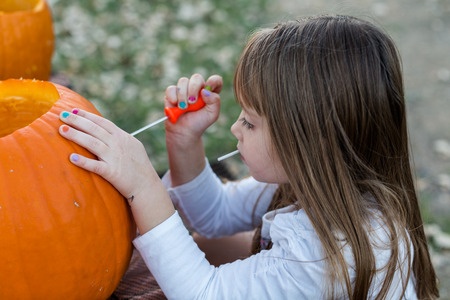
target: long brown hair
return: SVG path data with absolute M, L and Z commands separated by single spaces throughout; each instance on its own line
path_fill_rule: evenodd
M 368 21 L 348 16 L 319 16 L 280 24 L 274 28 L 259 30 L 251 36 L 238 63 L 234 82 L 236 97 L 242 106 L 251 108 L 267 119 L 274 149 L 278 155 L 290 180 L 288 190 L 295 195 L 287 200 L 302 207 L 310 219 L 321 241 L 328 260 L 330 282 L 342 284 L 350 299 L 367 299 L 376 270 L 374 256 L 368 231 L 371 214 L 376 210 L 381 216 L 390 236 L 391 255 L 385 270 L 386 276 L 377 299 L 386 297 L 399 263 L 400 243 L 412 243 L 413 252 L 406 246 L 407 257 L 413 264 L 404 281 L 405 285 L 410 275 L 414 274 L 417 294 L 420 299 L 436 298 L 439 294 L 434 270 L 429 255 L 411 169 L 407 129 L 404 92 L 400 57 L 394 43 L 388 35 Z M 343 233 L 353 253 L 356 275 L 353 283 L 349 277 L 346 263 L 335 236 L 336 232 Z

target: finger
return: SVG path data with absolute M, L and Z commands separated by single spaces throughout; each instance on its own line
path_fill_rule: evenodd
M 77 114 L 81 112 L 77 112 L 76 114 L 65 111 L 60 113 L 60 120 L 69 125 L 93 136 L 99 139 L 106 140 L 109 133 L 103 128 L 97 124 L 93 121 L 86 118 Z
M 191 104 L 196 102 L 198 97 L 199 92 L 200 90 L 205 84 L 203 77 L 199 74 L 198 73 L 193 75 L 192 75 L 189 81 L 188 88 L 188 103 Z
M 108 132 L 111 133 L 115 132 L 118 128 L 114 123 L 107 119 L 97 114 L 92 113 L 78 108 L 74 108 L 73 110 L 72 108 L 72 114 L 85 118 L 100 126 Z
M 98 157 L 98 158 L 102 160 L 106 160 L 107 151 L 109 147 L 101 140 L 91 135 L 84 132 L 71 127 L 67 125 L 61 125 L 59 128 L 59 133 L 65 138 L 79 145 Z
M 61 112 L 60 119 L 67 124 L 96 138 L 102 141 L 104 144 L 109 145 L 118 139 L 118 135 L 122 130 L 119 128 L 112 122 L 102 117 L 92 113 L 77 109 L 72 110 L 77 113 L 72 113 L 65 111 Z
M 188 105 L 187 102 L 188 95 L 187 97 L 188 89 L 188 85 L 189 79 L 185 77 L 183 77 L 179 79 L 177 85 L 177 91 L 178 107 L 181 109 L 186 109 Z
M 220 104 L 220 96 L 218 93 L 212 92 L 209 90 L 205 88 L 206 89 L 202 89 L 201 93 L 203 101 L 208 105 L 216 104 Z
M 205 84 L 210 87 L 210 90 L 216 93 L 220 93 L 222 89 L 223 85 L 223 80 L 221 76 L 217 75 L 211 75 L 207 80 Z
M 92 172 L 101 176 L 106 179 L 107 177 L 107 170 L 106 165 L 104 162 L 86 157 L 76 153 L 72 153 L 69 158 L 69 159 L 73 164 L 86 170 Z
M 177 106 L 178 101 L 177 96 L 177 86 L 173 85 L 167 87 L 165 94 L 165 107 L 172 107 Z

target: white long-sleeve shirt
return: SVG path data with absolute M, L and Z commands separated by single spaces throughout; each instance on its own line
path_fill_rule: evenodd
M 189 183 L 172 188 L 169 176 L 165 176 L 163 180 L 178 211 L 168 219 L 150 231 L 134 240 L 135 245 L 163 291 L 169 299 L 324 299 L 328 288 L 326 263 L 320 241 L 304 211 L 288 207 L 276 212 L 265 213 L 277 186 L 258 182 L 251 178 L 225 184 L 221 183 L 208 164 L 201 174 Z M 208 237 L 216 237 L 253 229 L 258 222 L 258 215 L 260 222 L 262 217 L 262 238 L 272 240 L 273 247 L 248 258 L 217 267 L 211 266 L 186 229 L 186 224 L 198 233 Z M 377 268 L 381 269 L 389 258 L 390 250 L 383 247 L 383 242 L 388 242 L 389 238 L 381 220 L 374 218 L 370 232 L 374 246 Z M 388 298 L 398 299 L 402 289 L 402 280 L 409 262 L 405 261 L 397 271 Z M 343 244 L 343 252 L 347 262 L 350 277 L 354 279 L 353 261 L 351 249 Z M 381 270 L 375 277 L 371 289 L 376 294 L 382 283 L 384 274 Z M 407 284 L 405 299 L 416 299 L 412 276 Z M 401 244 L 401 255 L 404 255 L 406 244 Z M 257 201 L 257 206 L 254 219 L 254 206 Z M 183 215 L 184 223 L 179 215 Z

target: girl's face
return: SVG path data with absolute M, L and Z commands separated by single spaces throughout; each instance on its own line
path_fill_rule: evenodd
M 287 176 L 282 166 L 278 156 L 273 149 L 266 119 L 260 116 L 254 111 L 250 109 L 243 109 L 238 119 L 232 126 L 231 131 L 238 140 L 237 146 L 243 161 L 249 169 L 251 175 L 257 180 L 261 182 L 274 183 L 285 183 L 288 181 Z

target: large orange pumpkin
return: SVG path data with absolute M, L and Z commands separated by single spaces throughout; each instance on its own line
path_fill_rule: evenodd
M 48 3 L 44 0 L 0 0 L 0 80 L 11 78 L 24 78 L 48 80 L 51 72 L 51 61 L 54 49 L 54 36 L 51 12 Z
M 0 83 L 0 299 L 106 299 L 112 294 L 128 266 L 132 251 L 132 240 L 136 232 L 127 203 L 111 185 L 100 177 L 75 166 L 69 162 L 69 155 L 74 152 L 93 157 L 86 150 L 61 137 L 57 129 L 62 123 L 59 119 L 60 112 L 76 107 L 98 113 L 92 104 L 70 89 L 45 81 L 9 79 Z

